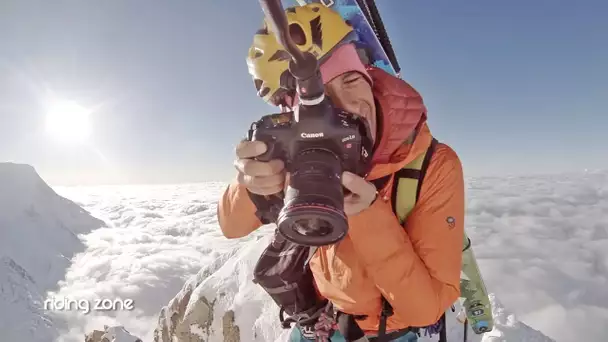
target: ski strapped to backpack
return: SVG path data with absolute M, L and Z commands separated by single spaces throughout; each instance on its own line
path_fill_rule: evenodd
M 363 12 L 368 22 L 372 28 L 380 44 L 384 50 L 395 72 L 395 76 L 399 76 L 401 70 L 398 61 L 384 25 L 374 0 L 356 0 L 356 1 Z
M 393 49 L 382 21 L 373 0 L 294 0 L 300 5 L 304 5 L 312 3 L 319 3 L 337 12 L 356 32 L 358 39 L 355 45 L 360 53 L 360 57 L 365 61 L 365 64 L 369 64 L 381 69 L 394 76 L 399 77 L 400 71 L 396 56 Z

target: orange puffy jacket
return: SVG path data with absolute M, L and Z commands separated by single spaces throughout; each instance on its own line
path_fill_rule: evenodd
M 434 324 L 460 295 L 460 276 L 464 227 L 464 180 L 460 160 L 454 151 L 445 144 L 438 144 L 429 165 L 417 202 L 402 227 L 393 212 L 391 205 L 392 178 L 379 192 L 379 197 L 368 209 L 348 218 L 349 232 L 341 242 L 335 245 L 319 247 L 310 262 L 319 294 L 332 301 L 336 308 L 346 313 L 368 317 L 357 322 L 363 330 L 374 334 L 378 329 L 382 295 L 392 305 L 394 313 L 387 321 L 387 331 L 414 326 L 419 327 Z M 433 139 L 426 124 L 426 109 L 418 92 L 405 82 L 375 68 L 367 68 L 374 81 L 373 90 L 376 101 L 382 129 L 373 157 L 373 167 L 367 179 L 374 180 L 394 173 L 425 152 Z M 218 207 L 218 220 L 223 233 L 228 238 L 239 238 L 247 235 L 262 225 L 255 215 L 256 208 L 249 198 L 245 188 L 234 182 L 225 191 Z

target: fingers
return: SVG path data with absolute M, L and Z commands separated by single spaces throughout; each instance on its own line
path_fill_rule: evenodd
M 344 171 L 342 178 L 342 185 L 353 193 L 345 198 L 345 201 L 351 201 L 355 200 L 360 201 L 366 203 L 371 203 L 376 196 L 376 187 L 371 183 L 366 181 L 365 179 L 347 171 Z
M 238 175 L 238 182 L 243 185 L 247 187 L 249 191 L 256 194 L 263 195 L 270 195 L 278 193 L 282 191 L 284 187 L 284 180 L 285 176 L 283 172 L 273 175 L 261 177 L 257 177 L 240 173 Z
M 282 172 L 284 168 L 284 163 L 280 160 L 272 160 L 268 162 L 262 162 L 251 159 L 238 159 L 233 163 L 238 171 L 246 175 L 258 177 L 262 177 L 267 176 L 278 174 Z
M 376 197 L 377 191 L 374 185 L 368 182 L 363 178 L 349 172 L 344 172 L 342 176 L 342 182 L 343 186 L 352 192 L 352 193 L 344 197 L 344 211 L 348 216 L 355 215 L 369 207 Z
M 283 190 L 285 177 L 284 164 L 282 160 L 272 160 L 268 162 L 263 162 L 251 159 L 262 154 L 267 150 L 266 144 L 260 141 L 241 141 L 237 146 L 235 151 L 237 158 L 233 163 L 238 172 L 237 182 L 247 187 L 250 192 L 261 195 L 270 195 L 278 193 Z
M 236 155 L 238 159 L 242 159 L 253 158 L 262 154 L 267 151 L 267 147 L 265 143 L 261 141 L 250 141 L 246 140 L 240 142 L 235 149 Z

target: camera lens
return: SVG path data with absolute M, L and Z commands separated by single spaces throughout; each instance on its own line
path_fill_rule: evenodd
M 326 245 L 336 243 L 346 235 L 348 227 L 347 218 L 343 210 L 344 206 L 344 196 L 340 176 L 342 172 L 340 161 L 336 155 L 329 151 L 321 149 L 310 149 L 301 152 L 294 158 L 290 183 L 285 195 L 285 204 L 279 215 L 277 224 L 279 230 L 285 238 L 295 243 L 312 246 Z
M 294 230 L 299 234 L 307 236 L 324 236 L 329 235 L 332 231 L 332 227 L 331 223 L 327 221 L 320 218 L 314 218 L 312 219 L 299 219 L 294 222 Z

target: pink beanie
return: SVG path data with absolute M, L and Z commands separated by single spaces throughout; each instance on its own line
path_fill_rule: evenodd
M 373 84 L 372 79 L 361 60 L 353 43 L 349 43 L 341 46 L 331 53 L 331 54 L 320 66 L 320 70 L 324 85 L 338 76 L 345 73 L 355 71 L 360 73 L 364 76 L 370 84 Z M 295 107 L 297 103 L 297 93 L 296 96 L 291 107 Z M 289 103 L 289 99 L 287 99 L 286 103 Z
M 353 43 L 349 43 L 341 46 L 337 49 L 321 64 L 320 69 L 324 84 L 326 84 L 336 77 L 347 72 L 355 71 L 359 72 L 365 76 L 370 84 L 372 84 L 372 80 L 360 58 Z

